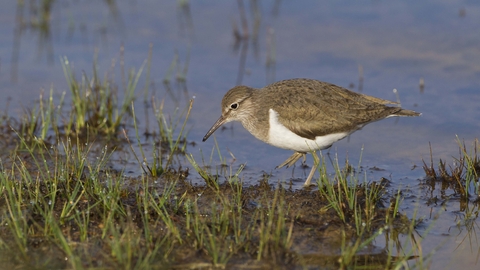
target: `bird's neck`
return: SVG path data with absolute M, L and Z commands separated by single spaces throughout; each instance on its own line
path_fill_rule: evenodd
M 243 117 L 240 120 L 243 126 L 247 130 L 258 139 L 268 143 L 268 131 L 269 127 L 268 118 L 268 110 L 264 107 L 250 101 L 253 99 L 249 99 L 244 101 L 247 103 L 242 105 L 244 105 Z

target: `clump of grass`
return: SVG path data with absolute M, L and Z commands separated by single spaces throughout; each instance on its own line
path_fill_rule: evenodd
M 450 202 L 457 203 L 459 208 L 458 219 L 455 220 L 456 226 L 460 232 L 467 230 L 464 238 L 459 242 L 458 246 L 463 245 L 465 240 L 478 244 L 478 240 L 476 234 L 478 227 L 475 222 L 478 218 L 478 208 L 480 204 L 479 195 L 480 197 L 480 158 L 478 154 L 479 144 L 478 139 L 474 140 L 470 147 L 466 146 L 465 142 L 461 142 L 457 136 L 457 142 L 459 150 L 459 156 L 453 158 L 453 162 L 447 165 L 446 161 L 440 159 L 437 166 L 434 166 L 432 149 L 430 144 L 430 163 L 423 161 L 423 168 L 426 176 L 424 182 L 430 192 L 427 198 L 427 204 L 431 203 L 445 205 Z M 477 251 L 477 257 L 480 255 Z
M 447 166 L 446 162 L 440 159 L 437 169 L 435 167 L 433 163 L 433 154 L 430 144 L 430 165 L 423 161 L 423 168 L 427 178 L 427 182 L 434 186 L 438 182 L 442 182 L 442 190 L 450 188 L 458 194 L 460 195 L 461 200 L 468 202 L 470 197 L 474 196 L 476 199 L 480 193 L 480 185 L 478 185 L 480 177 L 480 158 L 477 151 L 479 147 L 478 139 L 475 140 L 470 151 L 467 149 L 466 145 L 457 138 L 457 142 L 459 147 L 459 157 L 454 159 L 454 163 Z
M 99 76 L 95 60 L 94 65 L 92 78 L 88 78 L 86 74 L 83 74 L 81 80 L 76 80 L 72 65 L 65 56 L 62 60 L 62 65 L 72 98 L 72 105 L 73 109 L 65 125 L 65 132 L 67 136 L 73 133 L 84 133 L 87 128 L 94 134 L 101 133 L 108 135 L 113 135 L 117 133 L 126 115 L 131 115 L 130 107 L 135 98 L 135 91 L 145 64 L 137 71 L 131 69 L 128 75 L 128 80 L 123 93 L 123 101 L 119 102 L 117 94 L 118 90 L 107 74 L 102 82 Z
M 285 217 L 290 215 L 290 209 L 281 193 L 284 189 L 277 188 L 274 193 L 273 199 L 266 211 L 260 211 L 260 222 L 259 227 L 260 237 L 257 259 L 258 261 L 262 258 L 278 258 L 279 256 L 285 256 L 284 252 L 289 250 L 292 244 L 292 236 L 294 221 L 287 222 Z
M 343 232 L 343 240 L 338 248 L 342 249 L 341 256 L 332 256 L 332 263 L 342 268 L 356 266 L 377 264 L 384 266 L 388 265 L 392 266 L 405 264 L 405 261 L 418 258 L 409 254 L 419 248 L 413 242 L 410 250 L 402 251 L 407 255 L 395 256 L 388 250 L 378 256 L 378 261 L 367 256 L 358 255 L 368 247 L 372 248 L 375 241 L 383 235 L 388 235 L 388 241 L 397 241 L 401 230 L 407 227 L 410 220 L 398 212 L 401 195 L 399 191 L 391 207 L 384 207 L 382 202 L 385 192 L 385 182 L 377 183 L 359 182 L 359 176 L 348 162 L 345 169 L 341 169 L 336 160 L 335 185 L 331 184 L 325 173 L 326 167 L 323 157 L 315 162 L 320 165 L 319 191 L 305 190 L 289 193 L 280 185 L 270 193 L 270 186 L 263 182 L 254 188 L 267 197 L 268 208 L 261 211 L 255 211 L 254 215 L 257 220 L 260 234 L 258 239 L 259 243 L 257 254 L 257 260 L 281 258 L 282 263 L 290 263 L 294 262 L 302 264 L 308 262 L 300 254 L 290 253 L 297 248 L 294 244 L 298 239 L 301 229 L 306 230 L 300 224 L 314 222 L 307 215 L 318 213 L 325 216 L 325 220 L 320 219 L 318 223 L 321 228 L 325 224 L 335 224 L 344 223 L 336 229 Z M 205 179 L 207 187 L 211 187 L 214 192 L 222 191 L 222 184 L 219 184 L 209 170 L 210 166 L 199 166 L 191 155 L 188 159 Z M 294 202 L 294 198 L 301 198 L 306 195 L 314 197 L 308 199 L 304 202 Z M 307 205 L 313 205 L 319 206 L 303 209 Z M 412 225 L 418 222 L 412 220 Z M 293 207 L 292 203 L 299 204 Z M 405 233 L 411 233 L 408 229 Z M 236 179 L 240 176 L 235 174 Z
M 399 238 L 402 233 L 411 235 L 418 223 L 415 219 L 410 220 L 398 211 L 402 196 L 399 190 L 395 197 L 391 199 L 391 205 L 387 207 L 384 206 L 387 182 L 384 178 L 378 182 L 368 182 L 365 175 L 360 174 L 361 169 L 360 164 L 355 168 L 346 161 L 343 169 L 339 164 L 337 157 L 332 162 L 335 174 L 331 178 L 326 174 L 327 168 L 324 156 L 312 153 L 321 175 L 317 181 L 319 191 L 312 191 L 317 194 L 316 200 L 325 200 L 325 204 L 317 209 L 323 215 L 334 215 L 340 224 L 338 229 L 341 241 L 340 246 L 341 251 L 339 256 L 335 256 L 332 260 L 341 269 L 361 267 L 399 267 L 410 264 L 406 261 L 414 259 L 423 261 L 420 243 L 415 241 L 405 241 L 404 246 L 410 245 L 411 249 L 405 250 L 401 249 L 397 251 L 397 255 L 404 253 L 400 256 L 392 256 L 393 250 L 388 249 L 380 254 L 370 254 L 365 250 L 375 249 L 374 243 L 384 235 L 386 243 L 392 242 L 397 243 L 397 247 L 402 247 Z M 412 255 L 415 253 L 420 255 Z
M 133 105 L 132 106 L 132 112 L 134 120 L 135 134 L 139 151 L 140 149 L 141 158 L 137 155 L 125 131 L 123 132 L 126 139 L 135 158 L 144 172 L 156 177 L 162 174 L 173 162 L 174 155 L 180 153 L 184 154 L 187 143 L 185 129 L 193 104 L 193 99 L 191 99 L 186 110 L 186 115 L 184 116 L 185 110 L 178 119 L 184 118 L 183 124 L 176 135 L 176 130 L 180 121 L 175 119 L 175 122 L 167 121 L 163 113 L 163 100 L 159 109 L 154 105 L 153 107 L 159 129 L 159 136 L 153 136 L 157 139 L 152 142 L 152 156 L 151 165 L 148 161 L 142 145 Z M 163 155 L 168 154 L 165 163 L 163 161 Z
M 228 168 L 226 160 L 222 155 L 216 139 L 217 138 L 213 137 L 214 141 L 214 146 L 212 149 L 209 159 L 206 161 L 202 151 L 200 150 L 201 159 L 202 163 L 201 165 L 195 160 L 194 155 L 190 153 L 186 155 L 187 159 L 194 169 L 206 183 L 206 185 L 217 190 L 219 189 L 219 176 L 228 174 L 227 169 Z M 245 165 L 241 165 L 234 176 L 235 177 L 228 177 L 227 180 L 238 179 L 239 174 L 243 169 Z M 214 164 L 213 158 L 215 153 L 217 153 L 220 164 L 219 166 L 212 166 L 213 162 Z M 213 167 L 216 170 L 213 173 Z M 229 175 L 232 175 L 231 170 Z
M 155 262 L 165 263 L 169 261 L 168 252 L 177 241 L 184 241 L 173 229 L 166 238 L 161 232 L 164 224 L 174 229 L 170 209 L 159 204 L 158 197 L 163 198 L 166 206 L 178 195 L 168 193 L 175 191 L 176 183 L 188 174 L 188 170 L 166 168 L 171 165 L 174 155 L 185 150 L 186 144 L 184 128 L 193 103 L 190 104 L 180 131 L 176 132 L 176 126 L 183 114 L 167 121 L 162 110 L 156 111 L 157 117 L 162 120 L 163 131 L 157 145 L 167 144 L 168 161 L 162 163 L 162 157 L 158 158 L 160 166 L 154 165 L 149 175 L 157 177 L 161 174 L 170 180 L 171 187 L 164 190 L 148 189 L 157 185 L 157 180 L 150 180 L 147 175 L 141 177 L 140 188 L 135 184 L 126 185 L 123 174 L 110 168 L 111 157 L 116 154 L 117 149 L 108 141 L 101 138 L 114 138 L 120 127 L 134 112 L 133 95 L 142 70 L 131 72 L 122 103 L 118 103 L 118 92 L 107 76 L 101 83 L 96 68 L 91 81 L 84 75 L 80 82 L 75 79 L 71 63 L 64 57 L 63 67 L 72 93 L 72 106 L 70 110 L 64 107 L 64 92 L 58 105 L 54 105 L 53 89 L 45 99 L 42 91 L 39 104 L 18 122 L 6 119 L 4 124 L 14 131 L 9 133 L 9 141 L 15 144 L 7 157 L 1 157 L 0 188 L 3 195 L 0 200 L 0 251 L 14 255 L 7 260 L 17 265 L 46 265 L 56 268 L 78 268 L 103 266 L 144 267 Z M 165 256 L 157 256 L 160 248 Z M 147 237 L 138 237 L 139 231 Z M 175 208 L 180 209 L 180 200 Z M 144 207 L 136 209 L 136 204 Z
M 139 70 L 131 69 L 127 75 L 121 74 L 129 78 L 125 80 L 124 91 L 120 95 L 118 87 L 113 81 L 113 75 L 106 73 L 105 77 L 101 80 L 95 59 L 92 77 L 90 78 L 84 73 L 79 81 L 74 74 L 73 64 L 64 56 L 61 61 L 65 77 L 69 86 L 71 106 L 66 105 L 65 99 L 67 95 L 64 91 L 57 100 L 54 96 L 54 88 L 51 89 L 46 97 L 44 91 L 41 92 L 38 104 L 31 109 L 27 109 L 19 122 L 10 121 L 9 125 L 23 140 L 31 145 L 35 143 L 39 144 L 48 143 L 55 144 L 58 139 L 64 136 L 80 135 L 86 141 L 90 140 L 86 136 L 94 137 L 100 134 L 108 138 L 116 138 L 121 126 L 126 124 L 132 116 L 131 105 L 135 98 L 135 92 L 143 71 L 145 63 L 141 66 Z M 124 97 L 122 101 L 118 100 L 120 96 Z M 121 61 L 123 71 L 123 61 Z
M 369 183 L 365 180 L 360 182 L 359 177 L 362 177 L 351 166 L 348 162 L 343 170 L 339 165 L 338 160 L 335 156 L 333 165 L 335 172 L 334 184 L 325 173 L 327 170 L 324 156 L 319 157 L 314 153 L 315 159 L 320 160 L 319 164 L 320 176 L 317 182 L 319 186 L 318 190 L 322 197 L 326 199 L 329 203 L 325 210 L 331 208 L 336 212 L 338 216 L 344 223 L 348 223 L 352 222 L 355 226 L 357 235 L 362 235 L 364 231 L 372 231 L 374 221 L 377 217 L 378 209 L 382 208 L 382 203 L 381 199 L 384 193 L 384 185 L 376 182 Z
M 50 134 L 50 130 L 53 126 L 57 131 L 58 126 L 53 124 L 56 119 L 57 114 L 55 106 L 53 102 L 53 89 L 50 90 L 50 95 L 47 100 L 44 97 L 44 91 L 41 92 L 38 107 L 36 104 L 33 108 L 25 109 L 20 121 L 10 118 L 6 121 L 5 126 L 11 129 L 20 136 L 21 136 L 24 141 L 31 144 L 44 142 Z M 63 103 L 63 95 L 59 102 Z

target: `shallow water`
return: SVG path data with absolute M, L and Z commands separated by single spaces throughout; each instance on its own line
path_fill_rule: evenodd
M 330 152 L 354 165 L 359 163 L 368 168 L 378 168 L 367 173 L 368 180 L 378 180 L 381 176 L 390 179 L 398 186 L 410 187 L 412 199 L 404 202 L 405 213 L 418 207 L 419 215 L 424 216 L 428 225 L 435 224 L 423 243 L 426 253 L 441 244 L 432 261 L 432 269 L 448 269 L 451 265 L 475 267 L 479 251 L 479 242 L 459 241 L 469 233 L 465 226 L 457 226 L 457 217 L 462 215 L 458 201 L 427 207 L 419 183 L 424 176 L 422 159 L 430 159 L 430 142 L 434 160 L 443 159 L 451 163 L 458 154 L 457 136 L 468 145 L 478 136 L 480 129 L 480 56 L 478 28 L 480 21 L 480 5 L 471 1 L 404 1 L 398 4 L 375 1 L 356 3 L 304 1 L 300 4 L 286 1 L 245 2 L 245 13 L 250 38 L 235 46 L 234 25 L 242 32 L 240 10 L 236 2 L 192 1 L 187 7 L 172 1 L 131 1 L 107 3 L 102 1 L 93 2 L 65 1 L 52 3 L 46 27 L 39 27 L 43 17 L 28 4 L 22 7 L 14 1 L 7 1 L 0 11 L 0 87 L 2 94 L 0 109 L 14 116 L 21 115 L 24 109 L 34 105 L 42 89 L 47 93 L 53 87 L 56 98 L 68 89 L 59 60 L 65 56 L 73 63 L 78 77 L 83 71 L 91 76 L 94 54 L 98 53 L 98 64 L 102 73 L 107 73 L 113 58 L 119 66 L 120 46 L 124 45 L 125 66 L 139 68 L 147 57 L 150 43 L 152 47 L 151 83 L 149 95 L 167 99 L 167 112 L 177 107 L 183 108 L 189 98 L 196 98 L 189 124 L 188 140 L 198 143 L 187 150 L 199 158 L 201 149 L 207 157 L 214 146 L 213 137 L 203 144 L 200 140 L 220 114 L 219 104 L 224 93 L 239 82 L 254 87 L 262 87 L 269 83 L 283 79 L 303 77 L 326 81 L 384 99 L 397 100 L 392 90 L 397 89 L 403 107 L 422 112 L 422 117 L 383 120 L 369 125 L 334 145 Z M 255 183 L 264 172 L 272 174 L 271 182 L 288 181 L 294 176 L 294 185 L 300 188 L 308 171 L 300 168 L 275 170 L 291 153 L 265 144 L 255 139 L 238 122 L 214 133 L 222 154 L 234 168 L 247 163 L 243 173 L 246 180 Z M 163 81 L 176 54 L 179 60 L 177 68 L 181 70 L 187 65 L 186 81 L 188 92 L 180 92 L 172 75 L 173 95 L 166 92 Z M 443 212 L 434 224 L 430 212 Z M 128 166 L 139 169 L 133 161 Z M 424 87 L 420 88 L 420 79 L 425 81 Z M 144 95 L 140 85 L 138 96 Z M 120 85 L 120 75 L 114 75 Z M 137 108 L 142 106 L 140 97 Z

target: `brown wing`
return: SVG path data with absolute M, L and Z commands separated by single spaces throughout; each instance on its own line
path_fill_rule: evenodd
M 399 107 L 388 107 L 383 104 L 395 103 L 381 99 L 356 93 L 335 85 L 308 79 L 295 79 L 282 81 L 270 85 L 261 90 L 271 92 L 268 96 L 272 97 L 273 108 L 279 115 L 279 121 L 293 132 L 300 136 L 311 139 L 315 139 L 315 137 L 334 133 L 347 132 L 352 132 L 360 128 L 367 123 L 379 120 L 403 110 Z M 274 95 L 280 91 L 285 91 L 289 95 Z

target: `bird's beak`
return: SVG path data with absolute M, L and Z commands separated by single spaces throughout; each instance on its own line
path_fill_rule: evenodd
M 203 138 L 203 142 L 207 140 L 211 135 L 212 134 L 222 125 L 227 122 L 227 118 L 226 117 L 222 115 L 213 125 L 207 133 Z

